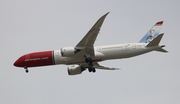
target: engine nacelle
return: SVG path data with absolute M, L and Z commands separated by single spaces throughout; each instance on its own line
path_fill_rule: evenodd
M 70 75 L 74 75 L 81 74 L 83 70 L 83 68 L 79 65 L 71 65 L 69 66 L 68 67 L 68 74 Z
M 61 48 L 61 53 L 63 57 L 69 57 L 75 55 L 76 51 L 77 50 L 73 47 L 64 47 L 66 48 Z

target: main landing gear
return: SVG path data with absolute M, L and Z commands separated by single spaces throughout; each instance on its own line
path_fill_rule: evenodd
M 94 67 L 90 67 L 88 68 L 89 72 L 91 72 L 95 73 L 96 71 Z
M 25 72 L 28 73 L 29 72 L 28 67 L 24 66 Z
M 86 56 L 87 55 L 84 55 L 85 59 L 85 62 L 89 65 L 88 69 L 90 73 L 91 72 L 95 73 L 96 72 L 95 68 L 94 68 L 92 63 L 93 63 L 92 59 L 91 58 Z

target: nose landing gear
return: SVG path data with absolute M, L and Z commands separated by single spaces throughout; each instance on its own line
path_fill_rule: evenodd
M 27 66 L 24 66 L 25 72 L 28 73 L 29 71 Z

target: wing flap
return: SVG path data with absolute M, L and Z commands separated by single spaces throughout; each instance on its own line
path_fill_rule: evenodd
M 102 66 L 97 63 L 93 63 L 93 67 L 98 69 L 111 70 L 119 70 L 119 68 L 115 68 Z
M 97 63 L 93 63 L 93 67 L 98 69 L 109 70 L 120 70 L 120 68 L 115 68 L 102 66 Z M 87 68 L 90 66 L 86 63 L 84 63 L 79 65 L 83 66 L 81 67 Z

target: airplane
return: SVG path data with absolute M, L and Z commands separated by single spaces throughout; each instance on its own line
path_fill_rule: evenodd
M 129 43 L 113 45 L 99 46 L 94 46 L 95 41 L 97 37 L 101 27 L 106 17 L 109 13 L 110 12 L 108 12 L 100 18 L 98 20 L 82 39 L 75 47 L 65 47 L 58 50 L 53 50 L 37 52 L 29 53 L 22 56 L 14 62 L 14 66 L 18 67 L 22 67 L 24 68 L 26 73 L 29 73 L 28 68 L 33 67 L 45 66 L 63 64 L 68 65 L 67 69 L 68 71 L 68 75 L 77 75 L 88 69 L 89 72 L 96 72 L 96 69 L 113 70 L 118 70 L 119 68 L 106 67 L 98 64 L 98 62 L 104 61 L 107 60 L 117 59 L 128 58 L 136 56 L 147 53 L 152 51 L 167 52 L 169 52 L 162 48 L 166 46 L 165 45 L 159 44 L 164 34 L 164 33 L 159 34 L 160 29 L 164 21 L 160 21 L 155 24 L 146 34 L 138 43 Z

